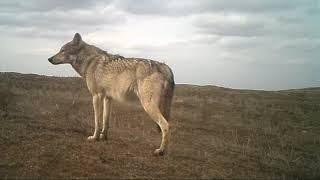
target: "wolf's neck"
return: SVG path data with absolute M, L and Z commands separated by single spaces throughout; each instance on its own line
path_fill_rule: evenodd
M 77 57 L 77 59 L 71 63 L 72 66 L 79 75 L 85 78 L 88 72 L 88 70 L 90 66 L 95 61 L 96 61 L 99 55 L 95 55 L 87 56 L 83 55 L 85 56 L 81 56 Z
M 91 65 L 92 65 L 97 61 L 107 54 L 103 51 L 98 48 L 95 47 L 90 45 L 86 45 L 86 46 L 82 51 L 77 57 L 76 60 L 71 63 L 72 66 L 76 71 L 79 75 L 85 78 Z
M 76 72 L 82 77 L 85 77 L 85 73 L 80 70 L 82 69 L 80 64 L 79 64 L 74 61 L 74 62 L 71 63 L 71 65 Z

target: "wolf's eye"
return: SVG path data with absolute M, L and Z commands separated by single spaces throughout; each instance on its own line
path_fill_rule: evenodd
M 61 48 L 61 52 L 64 52 L 66 50 L 62 49 Z

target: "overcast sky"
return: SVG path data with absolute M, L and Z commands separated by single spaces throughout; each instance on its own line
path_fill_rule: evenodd
M 167 63 L 173 70 L 177 83 L 186 83 L 204 85 L 210 84 L 220 86 L 235 88 L 274 90 L 320 86 L 320 0 L 167 0 L 80 0 L 76 1 L 68 0 L 0 0 L 0 71 L 10 71 L 61 76 L 76 76 L 75 72 L 70 65 L 52 66 L 46 59 L 57 52 L 61 46 L 72 39 L 75 32 L 79 32 L 87 43 L 95 45 L 109 52 L 118 54 L 128 57 L 144 57 Z

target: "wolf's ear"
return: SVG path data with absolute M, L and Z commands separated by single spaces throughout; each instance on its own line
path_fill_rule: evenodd
M 81 35 L 78 33 L 77 32 L 74 36 L 73 41 L 74 44 L 79 44 L 82 40 Z

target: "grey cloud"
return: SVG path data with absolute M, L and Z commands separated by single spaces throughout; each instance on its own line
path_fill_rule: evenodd
M 0 25 L 0 30 L 1 34 L 3 34 L 20 37 L 26 38 L 37 38 L 56 39 L 63 39 L 70 38 L 70 35 L 72 35 L 76 32 L 87 33 L 85 30 L 77 28 L 65 29 L 48 29 L 40 27 L 14 27 L 16 28 L 8 27 L 1 27 Z
M 103 11 L 103 8 L 109 4 L 107 0 L 102 7 L 95 6 L 102 1 L 81 1 L 76 3 L 73 1 L 48 1 L 50 0 L 42 1 L 33 0 L 31 1 L 2 1 L 0 4 L 0 9 L 6 11 L 0 11 L 0 30 L 5 33 L 11 34 L 15 33 L 18 35 L 34 37 L 55 38 L 63 38 L 65 32 L 73 32 L 81 30 L 83 32 L 88 32 L 98 30 L 106 26 L 110 26 L 121 23 L 124 23 L 127 19 L 123 16 L 119 16 L 109 9 Z
M 266 0 L 262 1 L 250 0 L 196 0 L 198 1 L 190 0 L 144 0 L 140 1 L 122 0 L 112 2 L 116 7 L 128 13 L 140 15 L 152 15 L 176 17 L 179 16 L 196 16 L 204 14 L 226 14 L 244 15 L 249 17 L 248 21 L 244 23 L 231 22 L 226 20 L 224 21 L 215 22 L 209 19 L 196 19 L 193 25 L 199 29 L 198 33 L 226 36 L 245 36 L 249 37 L 254 36 L 283 36 L 300 38 L 304 36 L 313 37 L 318 37 L 320 26 L 316 22 L 320 17 L 320 3 L 316 0 Z
M 228 20 L 228 14 L 225 14 L 226 18 L 222 20 L 217 21 L 211 19 L 206 16 L 198 15 L 194 15 L 198 18 L 194 18 L 193 25 L 198 29 L 198 33 L 215 35 L 226 36 L 258 37 L 263 36 L 271 38 L 286 39 L 296 39 L 307 38 L 309 39 L 320 38 L 320 24 L 317 22 L 320 17 L 320 12 L 310 14 L 302 10 L 293 10 L 292 12 L 282 13 L 284 12 L 274 14 L 270 13 L 260 14 L 250 14 L 232 13 L 236 16 L 242 16 L 246 17 L 244 21 L 237 22 Z
M 242 1 L 234 0 L 196 0 L 198 1 L 190 0 L 183 0 L 185 1 L 177 0 L 143 0 L 138 2 L 129 0 L 119 0 L 114 2 L 117 7 L 131 13 L 136 14 L 142 14 L 165 15 L 172 16 L 196 14 L 210 12 L 223 12 L 246 13 L 251 13 L 274 12 L 281 12 L 289 10 L 300 9 L 308 9 L 310 10 L 317 6 L 317 0 L 281 0 L 283 1 L 271 0 L 260 1 L 252 0 L 240 0 Z
M 288 40 L 284 43 L 277 49 L 277 53 L 281 54 L 286 55 L 288 61 L 290 62 L 302 64 L 306 63 L 319 62 L 318 60 L 320 57 L 319 52 L 318 54 L 320 47 L 320 39 L 316 39 L 300 38 L 301 39 Z
M 222 0 L 213 1 L 209 0 L 201 0 L 200 3 L 195 3 L 195 9 L 198 9 L 198 11 L 211 11 L 209 12 L 216 11 L 232 12 L 245 13 L 252 13 L 273 12 L 279 11 L 281 12 L 298 8 L 304 8 L 312 6 L 311 1 L 315 5 L 316 1 L 313 0 L 308 2 L 309 1 L 301 0 L 284 0 L 280 1 L 274 0 L 259 1 L 253 0 L 241 0 L 243 1 L 231 0 L 228 1 Z
M 224 37 L 219 41 L 217 46 L 221 48 L 221 51 L 226 52 L 231 52 L 228 54 L 232 57 L 227 57 L 235 61 L 241 61 L 245 60 L 245 58 L 254 64 L 259 64 L 263 65 L 270 64 L 309 64 L 314 62 L 318 62 L 319 56 L 318 50 L 320 47 L 320 39 L 301 38 L 295 39 L 283 39 L 275 37 L 266 37 L 263 36 L 259 37 Z
M 4 0 L 0 2 L 0 8 L 1 12 L 35 12 L 39 12 L 55 10 L 65 10 L 84 9 L 92 7 L 92 6 L 103 5 L 109 4 L 112 1 L 104 0 L 106 1 L 100 0 L 79 0 L 75 1 L 71 0 L 30 0 L 26 1 L 16 0 Z
M 8 13 L 0 13 L 0 25 L 13 26 L 32 27 L 39 26 L 51 28 L 69 28 L 73 26 L 80 26 L 87 27 L 100 25 L 105 24 L 111 24 L 123 22 L 125 19 L 122 17 L 118 17 L 113 15 L 107 14 L 102 14 L 98 12 L 88 11 L 52 11 L 48 12 L 36 12 L 16 14 Z
M 115 6 L 127 12 L 135 14 L 161 14 L 172 13 L 170 12 L 170 8 L 168 5 L 169 1 L 167 0 L 162 1 L 156 0 L 143 0 L 137 1 L 123 0 L 119 0 L 114 2 Z
M 209 34 L 215 34 L 225 36 L 266 36 L 292 39 L 293 38 L 301 38 L 305 37 L 314 38 L 319 38 L 320 24 L 316 22 L 320 17 L 320 11 L 311 13 L 300 7 L 302 9 L 296 8 L 286 11 L 272 12 L 274 11 L 259 13 L 219 13 L 226 17 L 223 20 L 217 21 L 210 19 L 210 16 L 194 15 L 196 17 L 193 22 L 193 26 L 197 27 L 200 33 Z M 227 18 L 231 15 L 237 16 L 241 17 L 242 16 L 246 18 L 243 22 L 231 21 Z M 218 14 L 213 12 L 210 14 Z
M 263 21 L 253 20 L 249 19 L 242 22 L 236 21 L 227 20 L 227 18 L 222 19 L 217 21 L 208 19 L 211 16 L 207 17 L 198 18 L 194 21 L 194 25 L 198 28 L 200 33 L 211 34 L 225 36 L 255 36 L 263 34 L 266 30 Z

